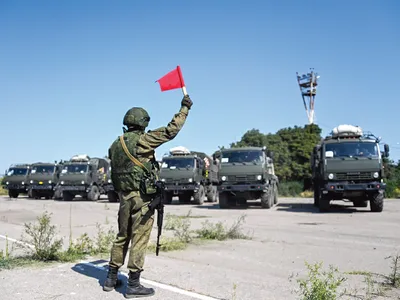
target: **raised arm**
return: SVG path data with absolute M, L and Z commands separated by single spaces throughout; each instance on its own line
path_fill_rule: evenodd
M 147 153 L 152 152 L 158 147 L 167 142 L 173 140 L 182 128 L 185 122 L 192 104 L 192 102 L 188 95 L 183 97 L 181 104 L 181 107 L 178 113 L 174 115 L 172 119 L 166 127 L 161 127 L 143 134 L 138 141 L 138 145 L 137 154 L 141 155 L 145 155 Z

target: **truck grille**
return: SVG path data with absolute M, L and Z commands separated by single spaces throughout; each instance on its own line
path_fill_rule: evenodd
M 166 178 L 165 181 L 167 183 L 174 183 L 172 184 L 179 183 L 177 184 L 185 183 L 189 183 L 188 178 L 182 178 L 178 179 Z
M 339 180 L 357 180 L 370 179 L 373 177 L 371 172 L 351 172 L 347 173 L 336 173 L 336 178 Z
M 228 175 L 227 178 L 228 181 L 232 182 L 245 182 L 254 181 L 256 180 L 256 176 L 254 175 Z

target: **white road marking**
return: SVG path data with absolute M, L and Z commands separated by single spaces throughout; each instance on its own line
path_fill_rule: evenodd
M 173 286 L 142 278 L 141 279 L 142 282 L 156 287 L 176 293 L 191 297 L 196 299 L 203 300 L 220 300 L 220 299 L 204 295 L 189 291 Z M 6 239 L 12 242 L 24 245 L 34 250 L 34 246 L 15 239 L 2 235 L 0 235 L 0 238 Z M 99 269 L 103 270 L 107 270 L 105 266 L 100 266 L 86 261 L 82 261 L 79 263 Z M 128 274 L 123 272 L 118 272 L 121 274 L 128 278 Z

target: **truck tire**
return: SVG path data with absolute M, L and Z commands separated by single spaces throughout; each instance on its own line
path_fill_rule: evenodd
M 74 199 L 74 195 L 69 192 L 65 191 L 62 196 L 64 201 L 72 201 Z
M 194 203 L 200 205 L 202 205 L 204 203 L 204 199 L 205 193 L 204 186 L 202 185 L 200 185 L 198 191 L 193 195 L 194 199 Z
M 274 185 L 274 203 L 275 205 L 278 204 L 278 190 L 277 185 Z
M 222 192 L 220 193 L 219 194 L 219 207 L 222 209 L 230 208 L 230 198 L 226 192 Z
M 169 192 L 165 192 L 164 190 L 164 196 L 163 194 L 164 200 L 164 204 L 170 204 L 172 203 L 173 195 L 173 194 Z
M 63 199 L 63 193 L 60 188 L 56 188 L 54 192 L 53 199 L 58 200 Z
M 262 192 L 261 197 L 261 207 L 264 208 L 270 209 L 273 205 L 274 200 L 273 197 L 273 193 L 271 189 L 269 188 L 267 192 Z
M 100 193 L 99 195 L 99 190 L 97 186 L 93 185 L 87 196 L 88 198 L 88 200 L 93 201 L 97 201 L 99 199 Z
M 371 212 L 382 212 L 383 210 L 384 201 L 384 197 L 383 193 L 378 193 L 380 192 L 376 193 L 375 193 L 370 200 L 370 208 Z
M 320 186 L 316 185 L 314 187 L 314 201 L 313 205 L 316 207 L 319 207 L 320 193 L 319 187 Z
M 19 194 L 17 191 L 13 190 L 9 190 L 8 194 L 10 198 L 18 198 Z
M 118 194 L 114 191 L 108 191 L 107 193 L 107 197 L 109 201 L 109 202 L 116 203 L 114 202 L 119 202 Z

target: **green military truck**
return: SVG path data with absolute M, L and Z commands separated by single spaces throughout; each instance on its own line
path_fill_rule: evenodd
M 107 195 L 109 202 L 119 202 L 119 198 L 118 194 L 114 191 L 114 188 L 111 177 L 111 162 L 107 157 L 106 159 L 109 165 L 106 172 L 105 183 L 104 181 L 103 188 L 104 190 Z
M 279 181 L 274 171 L 273 154 L 271 151 L 267 151 L 265 147 L 242 147 L 238 148 L 223 149 L 219 151 L 218 158 L 220 159 L 219 182 L 218 188 L 219 196 L 219 204 L 220 208 L 227 208 L 238 205 L 246 205 L 248 200 L 254 200 L 261 199 L 261 208 L 269 208 L 278 203 L 278 189 Z
M 8 189 L 8 194 L 10 198 L 18 198 L 19 194 L 28 194 L 28 178 L 30 170 L 30 164 L 22 163 L 20 164 L 12 164 L 7 171 L 6 169 L 5 175 L 3 179 L 3 183 L 4 189 Z
M 388 157 L 389 153 L 389 146 L 385 144 L 382 154 L 379 146 L 380 139 L 369 133 L 364 133 L 360 127 L 351 125 L 344 124 L 334 128 L 330 134 L 314 147 L 311 158 L 312 178 L 314 190 L 314 205 L 318 207 L 321 212 L 329 210 L 331 200 L 346 200 L 352 202 L 355 207 L 367 207 L 369 201 L 371 212 L 379 212 L 383 211 L 384 193 L 386 185 L 383 181 L 384 177 L 383 157 Z
M 93 201 L 97 201 L 101 195 L 106 193 L 103 187 L 106 179 L 106 173 L 109 167 L 109 162 L 104 158 L 92 158 L 85 154 L 81 155 L 75 155 L 68 161 L 64 162 L 59 181 L 59 188 L 62 192 L 63 200 L 68 201 L 74 200 L 75 196 L 79 195 L 86 199 Z
M 159 178 L 165 183 L 164 199 L 167 204 L 171 203 L 174 196 L 179 196 L 179 203 L 190 203 L 192 195 L 195 204 L 203 204 L 205 196 L 208 202 L 216 202 L 217 200 L 218 166 L 216 161 L 203 152 L 191 151 L 184 147 L 179 146 L 171 149 L 169 155 L 162 157 L 160 172 Z
M 28 177 L 29 184 L 28 191 L 28 198 L 39 199 L 45 196 L 45 199 L 50 199 L 54 197 L 57 198 L 61 197 L 55 194 L 56 187 L 59 180 L 59 176 L 62 169 L 62 165 L 56 163 L 38 162 L 32 164 L 30 170 Z

